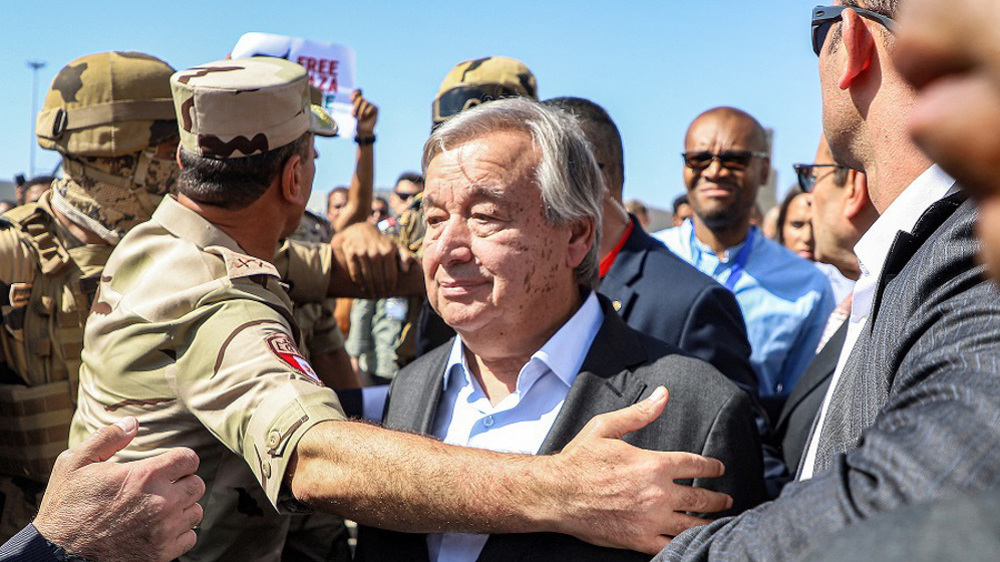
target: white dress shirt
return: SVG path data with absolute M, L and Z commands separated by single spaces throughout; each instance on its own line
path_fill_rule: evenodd
M 433 434 L 449 444 L 498 451 L 536 455 L 564 403 L 565 399 L 604 320 L 604 315 L 596 296 L 592 291 L 580 308 L 529 360 L 520 370 L 514 391 L 494 406 L 469 370 L 461 337 L 456 337 L 445 369 L 443 390 L 433 426 Z M 426 536 L 431 562 L 471 562 L 477 559 L 490 535 L 463 533 L 439 533 Z
M 872 312 L 877 285 L 886 259 L 898 231 L 911 232 L 921 216 L 937 201 L 948 195 L 957 188 L 953 179 L 937 165 L 933 165 L 914 180 L 890 205 L 858 242 L 854 249 L 859 261 L 860 277 L 855 285 L 850 318 L 844 345 L 819 414 L 819 419 L 809 441 L 799 480 L 809 480 L 813 475 L 819 440 L 829 406 L 850 354 Z

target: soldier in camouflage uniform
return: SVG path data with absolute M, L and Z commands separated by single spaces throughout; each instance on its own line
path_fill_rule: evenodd
M 113 246 L 130 227 L 148 218 L 164 194 L 172 187 L 178 170 L 173 156 L 177 145 L 177 132 L 168 79 L 174 69 L 159 59 L 138 52 L 105 52 L 84 56 L 61 69 L 47 92 L 37 123 L 38 142 L 43 148 L 60 151 L 65 178 L 55 180 L 38 202 L 16 208 L 0 218 L 0 296 L 3 319 L 0 337 L 3 353 L 0 359 L 0 490 L 3 513 L 0 517 L 0 543 L 31 520 L 56 457 L 65 447 L 75 400 L 84 322 L 103 267 Z

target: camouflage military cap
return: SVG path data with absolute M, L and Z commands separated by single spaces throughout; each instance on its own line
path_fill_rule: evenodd
M 218 159 L 239 158 L 270 151 L 292 143 L 308 130 L 323 136 L 335 136 L 337 127 L 330 115 L 320 107 L 312 104 L 307 73 L 301 65 L 282 59 L 266 56 L 213 62 L 176 72 L 170 80 L 180 133 L 181 144 L 185 151 L 202 157 Z
M 432 105 L 432 118 L 435 127 L 462 111 L 490 100 L 508 97 L 525 96 L 537 101 L 538 97 L 535 77 L 525 64 L 517 60 L 500 56 L 496 56 L 462 62 L 455 66 L 446 76 L 441 85 Z
M 170 93 L 169 78 L 174 69 L 158 58 L 139 52 L 110 51 L 87 55 L 73 61 L 59 71 L 48 90 L 36 122 L 36 132 L 40 146 L 66 154 L 99 157 L 115 157 L 133 153 L 176 136 L 176 120 Z

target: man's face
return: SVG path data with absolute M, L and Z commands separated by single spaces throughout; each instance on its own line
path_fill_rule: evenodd
M 385 220 L 389 215 L 388 204 L 384 201 L 376 198 L 372 203 L 372 212 L 369 218 L 369 222 L 376 225 L 383 220 Z
M 910 121 L 910 131 L 915 141 L 928 155 L 956 178 L 977 202 L 980 210 L 977 227 L 982 243 L 981 253 L 992 277 L 1000 283 L 1000 134 L 1000 61 L 996 55 L 1000 50 L 1000 12 L 992 0 L 957 0 L 951 3 L 929 2 L 925 0 L 907 0 L 901 12 L 894 60 L 900 72 L 918 91 Z
M 694 214 L 712 230 L 726 230 L 748 225 L 760 185 L 766 181 L 769 163 L 766 158 L 752 157 L 746 169 L 740 170 L 723 166 L 720 158 L 713 158 L 706 168 L 699 170 L 685 165 L 684 177 L 690 203 Z M 686 137 L 685 152 L 706 151 L 717 154 L 727 151 L 760 151 L 764 148 L 755 144 L 753 124 L 744 119 L 715 114 L 699 117 L 691 126 Z
M 292 210 L 288 223 L 282 234 L 283 238 L 291 235 L 296 230 L 305 210 L 312 192 L 312 186 L 315 175 L 315 161 L 319 156 L 315 148 L 314 142 L 311 138 L 309 142 L 309 149 L 306 157 L 302 158 L 300 165 L 301 168 L 300 177 L 302 193 L 302 200 L 301 205 Z
M 552 226 L 544 218 L 541 194 L 534 177 L 538 159 L 529 134 L 504 131 L 483 135 L 434 157 L 428 166 L 424 206 L 426 210 L 427 229 L 424 241 L 423 265 L 429 302 L 437 313 L 467 341 L 469 337 L 490 338 L 495 342 L 503 342 L 505 337 L 524 338 L 526 329 L 545 330 L 560 318 L 551 318 L 566 308 L 555 303 L 571 302 L 577 290 L 572 269 L 584 259 L 571 246 L 571 226 Z
M 399 216 L 406 210 L 414 196 L 420 193 L 424 189 L 419 184 L 406 180 L 400 180 L 397 184 L 390 196 L 390 208 L 395 216 Z
M 838 185 L 836 181 L 839 174 L 835 168 L 819 167 L 813 169 L 812 210 L 813 233 L 815 241 L 815 260 L 826 263 L 843 252 L 840 245 L 843 238 L 840 234 L 843 229 L 844 213 L 846 201 L 844 187 Z M 827 165 L 835 163 L 824 138 L 821 142 L 814 160 L 814 164 Z
M 686 203 L 682 203 L 677 209 L 673 216 L 673 226 L 679 226 L 687 219 L 693 216 L 693 210 L 690 204 Z
M 837 39 L 844 22 L 833 22 L 833 27 L 827 36 L 819 56 L 819 73 L 821 86 L 823 131 L 832 152 L 840 162 L 857 169 L 864 168 L 854 155 L 853 148 L 861 116 L 856 106 L 857 102 L 849 90 L 841 89 L 839 81 L 845 62 L 846 49 L 843 44 L 843 39 Z M 843 5 L 839 0 L 834 4 Z
M 332 225 L 339 216 L 343 207 L 347 204 L 348 198 L 347 193 L 338 190 L 330 193 L 328 204 L 327 218 Z

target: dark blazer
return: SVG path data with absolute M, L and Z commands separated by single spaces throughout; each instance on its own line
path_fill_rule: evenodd
M 562 449 L 594 415 L 626 407 L 648 396 L 659 385 L 666 385 L 671 395 L 663 415 L 648 426 L 625 437 L 625 441 L 642 448 L 693 452 L 720 459 L 727 467 L 726 475 L 719 479 L 695 480 L 694 485 L 732 494 L 735 513 L 757 504 L 765 498 L 760 445 L 748 397 L 705 362 L 681 354 L 675 347 L 632 330 L 619 319 L 606 299 L 600 298 L 605 320 L 559 413 L 538 454 L 552 454 Z M 430 352 L 402 370 L 392 382 L 384 423 L 387 427 L 428 433 L 432 428 L 451 344 Z M 634 552 L 596 547 L 569 536 L 549 533 L 491 535 L 482 552 L 479 561 L 576 560 L 648 560 L 649 556 Z M 426 535 L 392 532 L 361 526 L 356 561 L 427 560 Z
M 840 529 L 904 505 L 962 493 L 976 496 L 1000 487 L 1000 294 L 975 259 L 980 246 L 974 231 L 975 207 L 955 195 L 935 203 L 919 221 L 912 234 L 898 235 L 886 262 L 870 323 L 853 348 L 820 436 L 818 458 L 820 471 L 811 480 L 789 484 L 778 499 L 731 519 L 692 529 L 678 536 L 656 560 L 757 560 L 792 560 Z
M 40 535 L 33 525 L 29 524 L 0 547 L 0 562 L 57 562 L 66 558 L 56 555 L 49 543 Z
M 849 321 L 845 320 L 807 367 L 787 399 L 774 428 L 773 438 L 779 446 L 784 460 L 790 474 L 796 474 L 809 437 L 814 419 L 820 410 L 838 362 L 846 337 Z
M 644 231 L 633 216 L 633 229 L 597 291 L 613 302 L 620 316 L 633 329 L 668 343 L 711 364 L 754 398 L 758 392 L 758 378 L 749 360 L 751 349 L 742 313 L 733 294 L 709 276 L 702 273 L 669 250 L 666 246 Z

